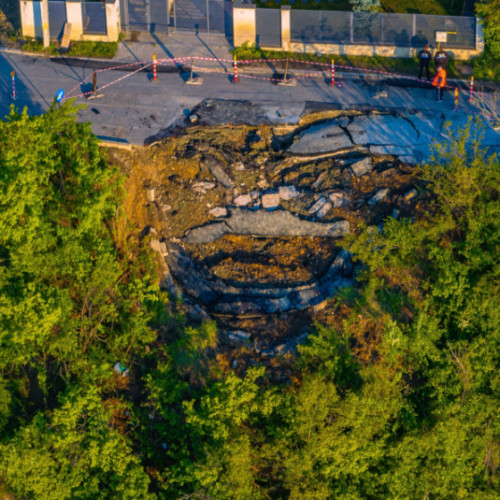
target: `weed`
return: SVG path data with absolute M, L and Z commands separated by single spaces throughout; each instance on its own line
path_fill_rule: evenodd
M 372 69 L 414 76 L 418 74 L 418 62 L 416 57 L 410 58 L 395 58 L 379 56 L 352 56 L 323 54 L 323 55 L 266 50 L 255 47 L 255 44 L 244 43 L 242 46 L 233 49 L 232 54 L 239 59 L 292 59 L 305 60 L 313 62 L 319 62 L 330 63 L 333 57 L 337 66 L 348 66 L 361 69 Z M 447 69 L 448 78 L 459 78 L 460 76 L 456 68 L 454 59 L 450 59 Z
M 118 42 L 100 42 L 82 41 L 80 42 L 72 42 L 68 51 L 65 52 L 65 55 L 77 57 L 113 58 L 116 53 L 118 46 Z M 50 55 L 55 55 L 59 54 L 59 47 L 57 43 L 51 42 L 49 48 L 44 48 L 41 41 L 34 39 L 27 39 L 25 44 L 22 46 L 22 50 L 29 52 L 42 53 Z

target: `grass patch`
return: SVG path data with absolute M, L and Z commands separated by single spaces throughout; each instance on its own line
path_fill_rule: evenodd
M 118 46 L 118 42 L 93 42 L 89 41 L 71 42 L 69 50 L 61 52 L 58 44 L 52 42 L 48 48 L 43 48 L 43 43 L 38 40 L 32 40 L 30 39 L 23 45 L 22 50 L 30 52 L 42 53 L 49 55 L 58 55 L 61 53 L 67 56 L 80 57 L 107 58 L 113 58 L 117 52 Z
M 419 64 L 417 58 L 394 58 L 379 56 L 346 56 L 334 55 L 335 65 L 343 65 L 363 69 L 372 69 L 391 72 L 409 76 L 418 76 Z M 232 54 L 239 59 L 294 59 L 330 63 L 333 55 L 321 55 L 276 51 L 259 49 L 252 45 L 244 44 L 232 50 Z M 457 70 L 454 59 L 450 59 L 447 70 L 448 78 L 460 78 L 461 76 Z
M 472 60 L 473 70 L 474 77 L 478 80 L 500 82 L 500 60 L 496 58 L 487 50 Z

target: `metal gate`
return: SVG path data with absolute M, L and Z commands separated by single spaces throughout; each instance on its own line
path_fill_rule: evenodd
M 281 47 L 281 11 L 278 9 L 256 9 L 256 44 L 260 47 Z
M 146 32 L 150 33 L 159 32 L 168 33 L 169 26 L 168 0 L 120 0 L 121 18 L 122 29 L 125 31 L 131 31 Z
M 82 1 L 82 14 L 83 34 L 102 34 L 107 35 L 106 9 L 105 11 L 106 4 L 103 2 Z
M 62 34 L 64 28 L 64 24 L 67 22 L 66 7 L 66 1 L 48 1 L 49 17 L 49 28 L 50 38 L 55 39 L 59 39 Z
M 226 33 L 228 22 L 228 16 L 225 12 L 225 5 L 224 0 L 170 0 L 170 13 L 168 9 L 169 0 L 120 0 L 122 30 L 129 31 L 167 33 L 171 31 L 186 31 L 198 33 Z M 229 15 L 231 24 L 233 17 Z

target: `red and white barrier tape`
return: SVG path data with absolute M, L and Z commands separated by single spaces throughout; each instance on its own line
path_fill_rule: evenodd
M 219 63 L 227 63 L 230 65 L 235 65 L 235 60 L 228 59 L 198 56 L 182 57 L 160 59 L 156 60 L 156 66 L 185 63 L 187 61 L 209 61 Z M 100 88 L 101 90 L 126 78 L 140 71 L 145 70 L 153 64 L 149 61 L 136 61 L 136 62 L 120 64 L 107 68 L 100 69 L 93 72 L 97 73 L 108 71 L 112 71 L 129 67 L 140 65 L 138 69 L 114 81 L 107 84 Z M 242 65 L 256 63 L 283 63 L 288 62 L 318 66 L 331 67 L 329 63 L 310 61 L 299 59 L 256 59 L 252 60 L 237 60 L 237 64 Z M 393 77 L 403 79 L 421 82 L 418 78 L 375 69 L 359 68 L 336 64 L 334 69 L 342 69 L 348 71 L 362 72 Z M 283 78 L 263 77 L 246 74 L 240 72 L 235 79 L 236 82 L 238 77 L 274 82 L 282 82 Z M 289 80 L 296 80 L 310 78 L 325 74 L 324 70 L 286 78 Z M 92 73 L 69 91 L 63 100 L 67 100 L 77 88 L 88 81 L 92 77 Z M 220 73 L 227 74 L 228 70 L 212 70 L 209 68 L 197 67 L 197 71 L 211 73 Z M 81 97 L 92 93 L 92 91 L 79 94 L 74 97 Z M 484 92 L 474 91 L 475 94 L 487 94 Z M 456 88 L 447 84 L 446 88 L 451 89 Z

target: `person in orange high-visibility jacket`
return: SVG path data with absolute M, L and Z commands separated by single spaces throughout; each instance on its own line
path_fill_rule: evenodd
M 441 66 L 437 66 L 437 73 L 433 80 L 432 85 L 437 88 L 437 102 L 443 102 L 444 87 L 446 86 L 446 70 Z

